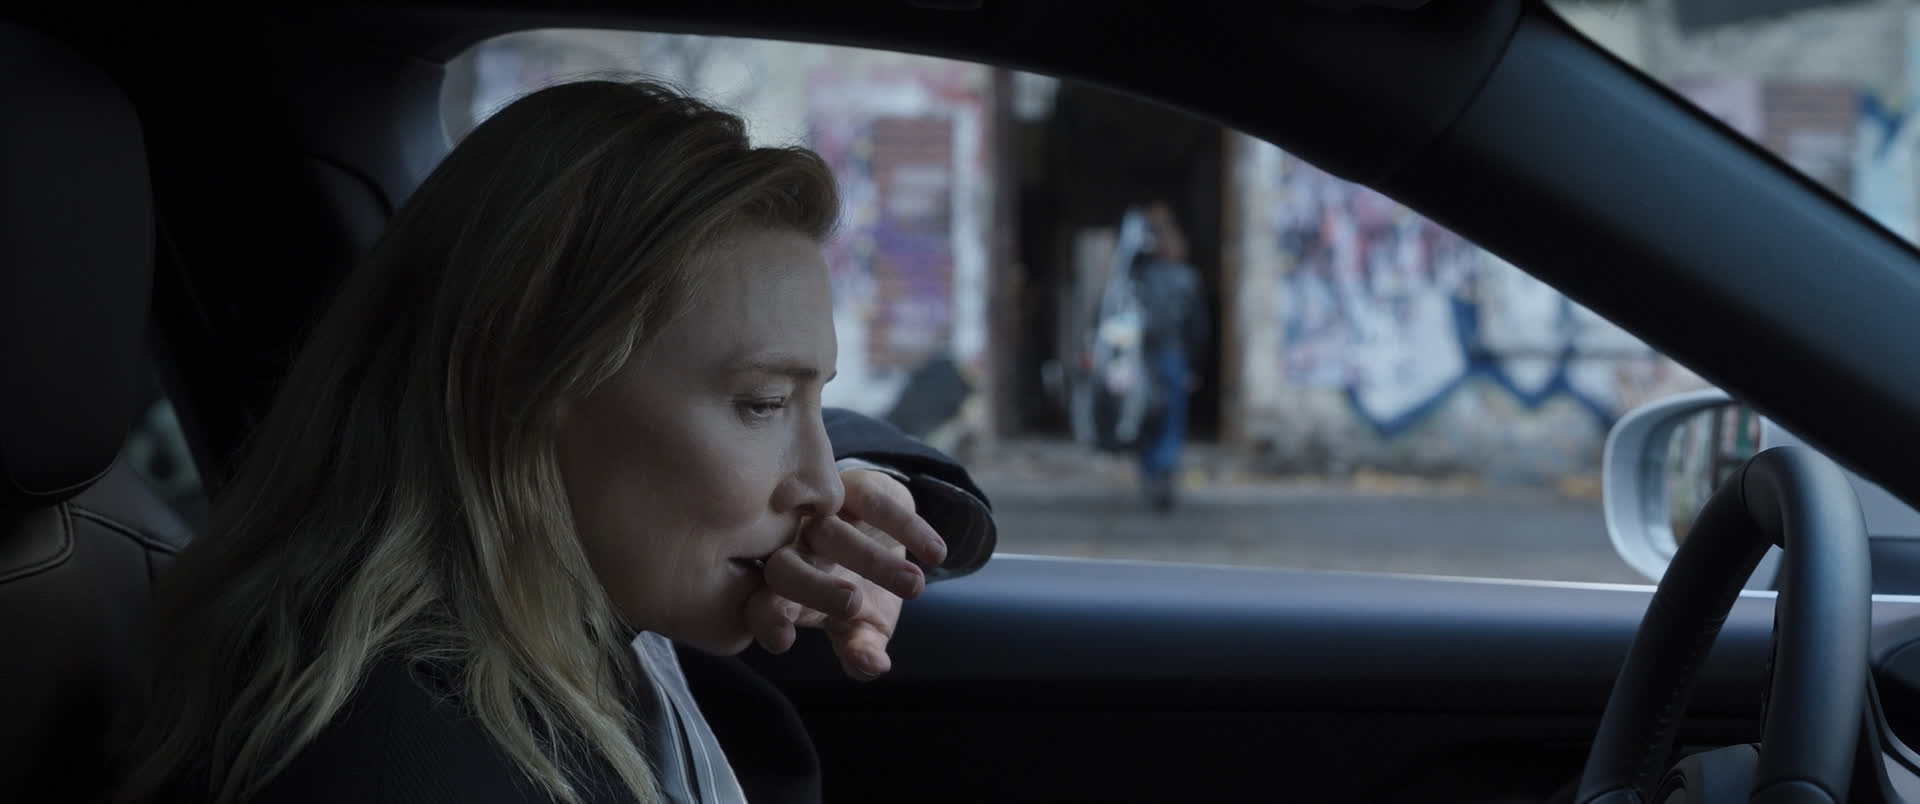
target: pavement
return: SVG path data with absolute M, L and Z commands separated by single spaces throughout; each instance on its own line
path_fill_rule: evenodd
M 1151 510 L 1135 488 L 1132 463 L 1127 457 L 1088 451 L 1066 441 L 1025 441 L 996 444 L 990 454 L 969 456 L 968 468 L 995 504 L 1002 552 L 1233 565 L 1609 583 L 1645 583 L 1611 549 L 1594 482 L 1572 477 L 1552 488 L 1490 487 L 1470 477 L 1419 478 L 1364 474 L 1337 480 L 1262 476 L 1248 472 L 1230 453 L 1199 444 L 1187 457 L 1179 504 L 1170 513 Z

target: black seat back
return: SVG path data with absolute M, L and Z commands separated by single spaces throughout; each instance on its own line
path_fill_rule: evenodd
M 0 22 L 0 262 L 0 714 L 0 801 L 76 801 L 94 798 L 105 780 L 107 725 L 126 707 L 155 575 L 187 539 L 187 529 L 141 480 L 116 461 L 140 400 L 154 247 L 154 215 L 141 125 L 130 101 L 105 73 L 60 43 L 33 31 Z

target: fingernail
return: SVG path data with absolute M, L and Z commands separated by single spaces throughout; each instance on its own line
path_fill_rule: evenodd
M 922 576 L 918 570 L 911 569 L 901 571 L 896 577 L 895 588 L 905 594 L 909 594 L 918 587 Z
M 841 607 L 845 617 L 851 617 L 858 613 L 859 599 L 858 588 L 845 585 L 842 589 L 842 602 Z

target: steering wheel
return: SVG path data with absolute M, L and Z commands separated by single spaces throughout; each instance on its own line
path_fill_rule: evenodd
M 1839 804 L 1848 800 L 1867 692 L 1871 594 L 1870 564 L 1864 516 L 1847 477 L 1831 460 L 1805 447 L 1782 446 L 1754 455 L 1709 499 L 1659 583 L 1614 686 L 1574 798 L 1578 804 L 1655 804 L 1733 801 Z M 1784 549 L 1774 617 L 1772 675 L 1764 707 L 1762 742 L 1695 754 L 1670 770 L 1666 766 L 1696 676 L 1744 583 L 1771 544 Z

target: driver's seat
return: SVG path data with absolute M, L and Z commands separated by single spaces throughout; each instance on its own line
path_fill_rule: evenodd
M 142 131 L 131 102 L 104 72 L 61 44 L 39 33 L 0 21 L 0 176 L 0 714 L 0 802 L 95 801 L 108 779 L 106 729 L 131 699 L 138 646 L 156 574 L 188 539 L 188 529 L 136 474 L 116 461 L 140 397 L 154 248 L 154 216 Z

